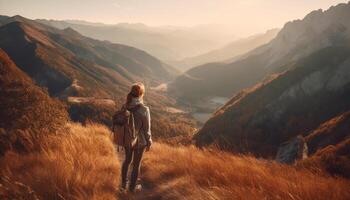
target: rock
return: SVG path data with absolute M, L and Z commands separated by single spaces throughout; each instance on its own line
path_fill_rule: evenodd
M 287 164 L 294 164 L 295 161 L 298 160 L 302 159 L 307 158 L 308 152 L 308 148 L 306 143 L 303 137 L 299 135 L 299 136 L 296 137 L 286 142 L 281 144 L 278 150 L 276 157 L 276 161 Z

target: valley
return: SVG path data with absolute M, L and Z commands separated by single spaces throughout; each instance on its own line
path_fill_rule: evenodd
M 211 97 L 204 99 L 203 99 L 199 102 L 193 102 L 190 104 L 185 103 L 187 102 L 182 102 L 180 98 L 176 100 L 176 106 L 179 108 L 169 107 L 166 108 L 167 112 L 174 113 L 187 113 L 191 115 L 199 124 L 199 127 L 205 123 L 212 115 L 213 112 L 225 104 L 225 103 L 230 99 L 226 97 L 216 96 L 215 97 Z M 151 89 L 157 92 L 161 92 L 165 95 L 174 96 L 175 99 L 176 97 L 176 93 L 175 95 L 168 91 L 168 84 L 170 83 L 163 83 L 159 85 L 152 88 Z
M 285 22 L 283 27 L 238 38 L 214 24 L 183 27 L 163 26 L 150 26 L 139 23 L 119 23 L 107 24 L 76 20 L 31 19 L 20 15 L 10 16 L 0 15 L 0 199 L 38 200 L 45 199 L 73 200 L 88 199 L 96 200 L 105 199 L 168 199 L 172 200 L 189 199 L 306 200 L 350 200 L 350 1 L 310 12 L 301 18 Z M 125 112 L 128 125 L 120 126 L 123 133 L 132 133 L 138 146 L 143 137 L 145 145 L 138 155 L 142 161 L 140 174 L 136 181 L 142 185 L 142 190 L 133 193 L 122 188 L 120 173 L 127 150 L 117 147 L 112 129 L 114 115 L 131 97 L 133 101 L 127 106 L 139 101 L 148 106 L 140 123 L 141 128 L 136 132 L 137 113 Z M 145 87 L 145 92 L 141 87 L 130 90 L 130 85 L 141 81 Z M 139 138 L 145 124 L 151 129 Z M 136 155 L 132 155 L 132 166 L 139 166 L 134 159 Z
M 200 123 L 203 124 L 211 117 L 213 112 L 214 112 L 222 106 L 226 105 L 224 104 L 230 99 L 225 97 L 215 96 L 217 97 L 210 97 L 207 99 L 202 99 L 202 101 L 200 102 L 194 103 L 195 106 L 193 106 L 190 108 L 192 116 Z
M 75 121 L 83 123 L 90 120 L 111 126 L 111 119 L 113 112 L 123 104 L 129 85 L 134 82 L 141 81 L 151 88 L 161 83 L 170 81 L 180 72 L 145 52 L 129 46 L 91 39 L 84 36 L 69 27 L 63 30 L 54 28 L 20 16 L 2 18 L 2 25 L 0 29 L 0 47 L 9 54 L 15 63 L 41 87 L 47 88 L 51 96 L 61 99 L 67 104 L 70 117 Z M 171 97 L 151 91 L 146 100 L 153 108 L 153 118 L 156 122 L 155 129 L 155 137 L 171 137 L 177 135 L 187 135 L 192 134 L 196 123 L 192 117 L 185 113 L 178 113 L 172 118 L 168 118 L 169 113 L 165 108 L 172 105 L 174 101 Z M 182 131 L 176 131 L 178 126 Z
M 200 25 L 192 27 L 179 27 L 159 26 L 151 27 L 144 24 L 137 23 L 135 24 L 130 23 L 110 24 L 97 24 L 81 21 L 68 20 L 64 21 L 54 20 L 37 19 L 36 21 L 60 29 L 64 29 L 70 27 L 79 32 L 85 36 L 101 40 L 107 40 L 113 42 L 135 47 L 145 51 L 165 61 L 182 59 L 188 56 L 195 56 L 204 53 L 209 50 L 213 50 L 220 47 L 233 40 L 235 37 L 233 33 L 222 31 L 224 28 L 218 25 Z

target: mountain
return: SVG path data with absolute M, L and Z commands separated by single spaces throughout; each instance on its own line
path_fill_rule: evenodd
M 0 104 L 0 156 L 9 149 L 21 151 L 27 151 L 40 148 L 40 144 L 37 144 L 30 141 L 34 138 L 40 138 L 50 133 L 54 133 L 62 127 L 68 120 L 68 115 L 63 104 L 57 100 L 51 99 L 47 93 L 33 83 L 30 77 L 18 68 L 3 50 L 0 49 Z
M 349 111 L 342 113 L 331 119 L 325 122 L 318 127 L 314 130 L 307 134 L 307 136 L 305 139 L 308 145 L 308 149 L 309 153 L 313 154 L 320 150 L 325 148 L 330 145 L 334 146 L 341 143 L 347 139 L 350 139 L 349 137 L 350 129 L 350 111 Z
M 88 94 L 110 90 L 112 91 L 119 90 L 132 82 L 139 81 L 143 81 L 152 84 L 157 84 L 164 81 L 171 80 L 176 74 L 176 70 L 160 61 L 143 51 L 128 46 L 99 41 L 88 38 L 81 35 L 77 32 L 70 28 L 61 30 L 37 23 L 37 22 L 16 16 L 15 18 L 9 18 L 7 23 L 0 27 L 0 47 L 4 49 L 16 63 L 40 85 L 48 87 L 50 94 L 60 94 L 76 80 L 83 90 Z M 106 85 L 118 85 L 112 88 Z M 107 94 L 101 93 L 102 97 Z
M 0 29 L 1 40 L 0 45 L 14 60 L 24 71 L 33 76 L 37 83 L 48 88 L 51 94 L 59 93 L 72 84 L 75 78 L 85 90 L 90 90 L 90 93 L 101 91 L 93 88 L 100 87 L 106 87 L 107 84 L 118 84 L 118 88 L 139 80 L 155 84 L 168 80 L 175 76 L 176 70 L 156 59 L 145 52 L 127 46 L 94 40 L 83 36 L 70 28 L 60 30 L 31 21 L 24 18 L 18 20 L 10 18 L 12 22 L 3 25 Z M 34 67 L 27 67 L 32 64 Z M 92 79 L 96 79 L 92 83 Z M 97 83 L 90 84 L 97 81 Z
M 350 145 L 350 139 L 346 137 L 346 139 L 342 141 L 342 142 L 335 145 L 330 145 L 318 151 L 315 155 L 301 163 L 301 166 L 305 167 L 309 167 L 314 169 L 318 169 L 319 172 L 327 172 L 334 175 L 338 176 L 342 176 L 346 178 L 350 178 L 350 161 L 349 157 Z
M 231 32 L 225 32 L 223 27 L 216 25 L 203 25 L 192 27 L 174 27 L 168 26 L 152 27 L 139 23 L 134 24 L 126 23 L 121 23 L 113 25 L 109 25 L 98 23 L 94 23 L 72 20 L 63 21 L 39 19 L 38 22 L 58 28 L 63 29 L 70 27 L 82 34 L 89 37 L 101 40 L 106 40 L 135 47 L 146 51 L 160 59 L 165 60 L 175 60 L 185 58 L 185 57 L 198 55 L 219 47 L 233 39 Z
M 87 120 L 104 123 L 110 126 L 111 122 L 111 116 L 117 107 L 121 106 L 130 87 L 133 82 L 141 81 L 145 83 L 147 90 L 146 101 L 152 108 L 152 114 L 154 121 L 155 137 L 162 136 L 169 136 L 189 134 L 193 131 L 193 120 L 185 114 L 177 114 L 172 118 L 168 118 L 169 113 L 166 108 L 173 105 L 172 99 L 149 89 L 153 86 L 172 80 L 178 71 L 165 64 L 144 51 L 128 46 L 93 39 L 83 36 L 71 28 L 67 28 L 62 30 L 39 23 L 19 16 L 3 19 L 0 28 L 0 47 L 6 52 L 16 65 L 40 86 L 46 88 L 51 96 L 58 97 L 68 105 L 67 109 L 72 119 L 83 123 Z
M 119 161 L 113 144 L 110 138 L 110 131 L 105 127 L 95 124 L 84 127 L 79 124 L 72 123 L 68 118 L 64 105 L 59 101 L 50 97 L 46 91 L 35 85 L 29 76 L 19 69 L 7 54 L 0 48 L 0 171 L 0 199 L 24 199 L 28 200 L 49 199 L 58 199 L 63 198 L 67 199 L 78 198 L 90 199 L 97 195 L 110 199 L 114 199 L 118 189 L 107 190 L 103 189 L 98 191 L 94 189 L 94 194 L 90 197 L 82 188 L 90 188 L 86 191 L 95 187 L 102 188 L 107 185 L 112 188 L 118 188 L 119 170 Z M 79 178 L 82 174 L 90 174 L 85 177 L 98 177 L 100 184 L 93 178 L 88 181 Z M 75 192 L 63 192 L 65 188 L 72 188 Z
M 350 112 L 347 111 L 325 122 L 318 127 L 314 130 L 309 133 L 305 138 L 308 146 L 309 152 L 312 156 L 307 159 L 301 161 L 296 164 L 305 168 L 313 169 L 317 169 L 319 174 L 320 171 L 324 171 L 334 175 L 350 178 L 350 139 L 349 135 L 350 131 Z
M 192 67 L 205 64 L 206 63 L 218 62 L 223 61 L 231 61 L 238 59 L 242 55 L 260 46 L 269 42 L 276 36 L 280 29 L 272 29 L 264 33 L 255 35 L 245 38 L 239 39 L 224 46 L 224 47 L 193 57 L 186 58 L 180 61 L 176 61 L 170 62 L 179 69 L 186 71 Z
M 197 101 L 209 96 L 224 96 L 228 97 L 244 88 L 251 87 L 268 76 L 274 73 L 278 73 L 289 69 L 290 64 L 295 62 L 301 58 L 305 57 L 316 51 L 328 46 L 333 46 L 350 42 L 350 9 L 350 3 L 334 6 L 325 11 L 319 10 L 313 11 L 302 19 L 286 23 L 276 37 L 268 43 L 257 48 L 249 52 L 236 61 L 229 63 L 211 63 L 202 65 L 191 69 L 181 76 L 176 79 L 169 87 L 174 89 L 170 91 L 176 92 L 181 100 L 186 100 Z
M 250 152 L 260 156 L 270 157 L 275 155 L 277 149 L 280 144 L 294 137 L 299 134 L 308 135 L 310 131 L 314 130 L 322 123 L 350 109 L 350 45 L 338 45 L 324 48 L 288 66 L 289 70 L 281 73 L 270 78 L 250 89 L 244 90 L 235 96 L 224 106 L 217 111 L 211 119 L 210 118 L 195 137 L 196 142 L 199 146 L 215 144 L 227 149 L 239 152 Z M 311 145 L 312 150 L 315 146 Z M 350 131 L 345 134 L 349 135 Z

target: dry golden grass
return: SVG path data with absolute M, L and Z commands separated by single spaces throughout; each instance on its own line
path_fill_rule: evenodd
M 319 150 L 313 155 L 307 159 L 297 162 L 297 166 L 300 167 L 307 168 L 319 174 L 326 173 L 332 174 L 332 175 L 344 177 L 350 179 L 350 158 L 349 154 L 350 150 L 350 138 L 348 138 L 336 145 L 329 145 L 326 147 Z
M 9 151 L 0 159 L 1 175 L 7 179 L 12 184 L 17 180 L 20 185 L 24 185 L 31 190 L 41 199 L 116 199 L 116 190 L 118 189 L 120 168 L 115 150 L 109 136 L 109 131 L 105 127 L 97 125 L 89 125 L 86 127 L 76 124 L 68 124 L 64 132 L 60 134 L 49 136 L 45 139 L 42 150 L 35 152 L 25 154 L 21 154 Z M 1 199 L 10 198 L 16 191 L 8 191 L 0 189 L 0 195 Z
M 133 195 L 118 195 L 122 199 L 211 199 L 288 199 L 297 200 L 332 199 L 343 200 L 350 198 L 350 182 L 345 179 L 331 177 L 324 174 L 317 174 L 310 171 L 265 160 L 258 160 L 252 157 L 244 156 L 235 156 L 231 154 L 217 151 L 201 150 L 192 146 L 187 147 L 181 146 L 175 148 L 165 144 L 155 143 L 150 151 L 145 154 L 142 174 L 144 186 L 143 192 Z M 0 199 L 117 199 L 117 192 L 119 181 L 120 166 L 114 147 L 110 139 L 108 130 L 103 126 L 93 124 L 86 127 L 76 124 L 68 124 L 63 133 L 56 135 L 50 135 L 43 141 L 42 150 L 24 154 L 8 151 L 0 160 L 1 171 L 0 188 Z
M 207 150 L 200 150 L 194 147 L 172 147 L 162 144 L 155 144 L 151 152 L 147 153 L 144 162 L 144 180 L 152 192 L 140 199 L 154 198 L 173 199 L 274 199 L 312 200 L 319 199 L 329 200 L 330 199 L 350 199 L 350 181 L 343 179 L 339 179 L 327 176 L 320 176 L 304 169 L 299 169 L 289 166 L 245 156 L 234 156 L 230 154 L 221 152 L 211 152 Z

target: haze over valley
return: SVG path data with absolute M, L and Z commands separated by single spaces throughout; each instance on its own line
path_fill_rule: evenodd
M 126 1 L 113 0 L 69 2 L 65 0 L 56 3 L 39 0 L 30 1 L 16 1 L 0 0 L 0 117 L 0 199 L 219 199 L 332 199 L 347 200 L 350 196 L 350 2 L 325 0 L 319 1 L 231 1 L 221 0 L 217 2 L 191 0 L 182 2 L 151 0 L 147 2 L 134 0 Z M 124 105 L 132 83 L 141 82 L 146 86 L 144 101 L 150 110 L 150 124 L 153 143 L 145 153 L 138 182 L 143 187 L 135 193 L 122 190 L 120 173 L 126 150 L 121 150 L 113 141 L 113 117 Z

